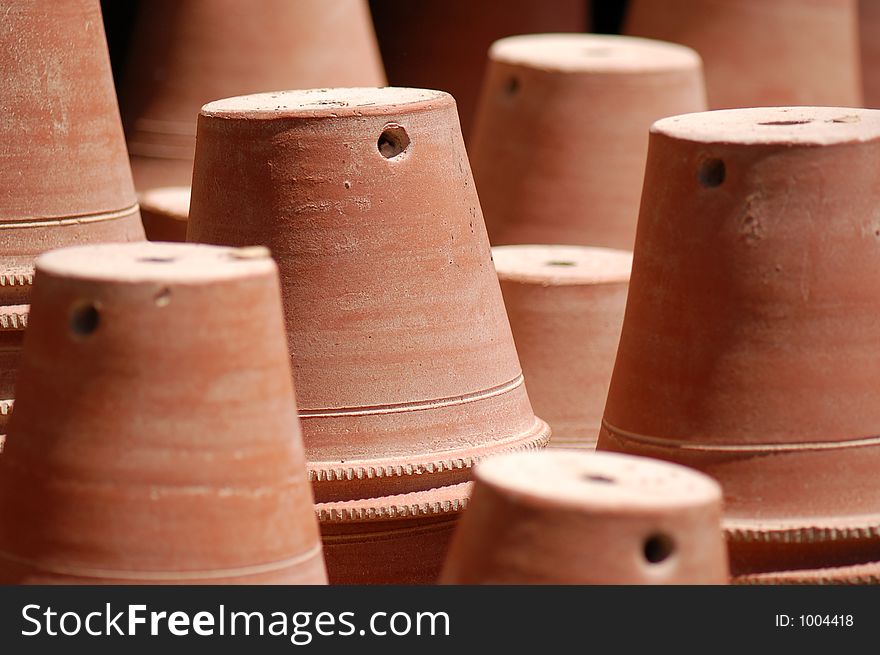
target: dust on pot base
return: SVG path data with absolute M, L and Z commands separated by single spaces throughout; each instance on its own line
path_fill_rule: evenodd
M 249 250 L 181 244 L 141 244 L 78 247 L 55 251 L 38 258 L 28 329 L 17 384 L 16 404 L 0 464 L 0 580 L 6 583 L 276 583 L 323 583 L 326 577 L 288 364 L 276 268 L 265 249 Z
M 632 257 L 632 252 L 577 246 L 543 245 L 494 246 L 493 257 L 530 399 L 536 413 L 549 423 L 552 430 L 551 447 L 593 449 L 596 443 L 622 324 Z
M 467 482 L 474 461 L 498 451 L 544 446 L 550 430 L 531 410 L 505 311 L 452 97 L 439 91 L 391 88 L 327 89 L 270 93 L 226 99 L 205 105 L 200 115 L 188 239 L 208 243 L 269 246 L 280 267 L 289 349 L 310 471 L 317 503 L 338 503 L 420 492 Z

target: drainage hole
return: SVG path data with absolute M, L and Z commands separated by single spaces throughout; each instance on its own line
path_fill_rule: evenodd
M 81 337 L 91 335 L 97 328 L 100 321 L 99 309 L 92 303 L 86 301 L 75 306 L 71 311 L 69 327 L 72 334 Z
M 643 551 L 644 556 L 647 561 L 652 564 L 658 564 L 668 559 L 673 553 L 675 549 L 675 545 L 672 538 L 666 534 L 658 533 L 648 537 L 644 542 Z
M 402 126 L 394 124 L 390 124 L 385 127 L 378 140 L 377 147 L 382 156 L 387 159 L 391 159 L 400 155 L 406 151 L 410 144 L 410 140 L 406 131 Z

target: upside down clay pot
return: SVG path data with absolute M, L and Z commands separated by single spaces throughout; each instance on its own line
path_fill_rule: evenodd
M 490 458 L 478 465 L 469 506 L 456 531 L 440 581 L 449 584 L 724 584 L 728 579 L 726 551 L 721 525 L 721 492 L 718 484 L 703 474 L 672 464 L 616 454 L 550 450 L 542 452 L 508 454 Z
M 69 247 L 39 257 L 14 413 L 0 463 L 0 583 L 199 583 L 322 583 L 326 577 L 287 360 L 277 270 L 265 249 L 244 250 L 182 244 L 138 244 Z
M 139 200 L 141 215 L 147 239 L 151 241 L 170 242 L 185 242 L 190 201 L 190 187 L 159 187 L 147 190 L 139 195 Z
M 671 460 L 705 471 L 723 483 L 726 521 L 734 574 L 816 568 L 874 562 L 880 544 L 880 491 L 875 478 L 880 458 L 880 390 L 874 381 L 880 366 L 880 281 L 874 273 L 880 265 L 880 223 L 876 180 L 880 172 L 880 111 L 862 109 L 805 107 L 726 110 L 668 118 L 653 126 L 626 313 L 598 447 Z
M 51 0 L 12 3 L 6 9 L 0 32 L 0 61 L 5 87 L 0 106 L 5 119 L 0 123 L 0 176 L 5 181 L 0 192 L 0 252 L 3 276 L 26 276 L 31 271 L 34 257 L 45 250 L 82 242 L 143 240 L 143 235 L 116 102 L 98 0 L 70 0 L 62 10 Z M 4 305 L 7 286 L 0 287 Z
M 122 104 L 135 181 L 139 191 L 159 186 L 190 186 L 197 119 L 201 106 L 212 100 L 240 94 L 277 89 L 385 84 L 385 78 L 366 0 L 262 0 L 257 3 L 244 3 L 237 0 L 153 0 L 140 4 L 122 95 Z
M 700 59 L 694 51 L 681 46 L 627 37 L 600 35 L 534 34 L 507 38 L 493 44 L 470 147 L 473 170 L 493 245 L 533 243 L 594 245 L 631 250 L 635 234 L 649 126 L 660 117 L 706 109 Z
M 494 262 L 532 405 L 536 413 L 549 423 L 552 430 L 551 447 L 594 449 L 600 425 L 622 325 L 632 256 L 632 252 L 577 246 L 542 245 L 515 246 L 497 246 L 492 249 Z
M 541 0 L 507 0 L 503 2 L 474 2 L 470 0 L 451 0 L 420 2 L 405 0 L 372 0 L 371 7 L 378 37 L 390 83 L 396 86 L 433 88 L 447 91 L 456 98 L 464 134 L 469 136 L 485 70 L 487 50 L 496 39 L 517 34 L 539 32 L 581 32 L 589 29 L 589 2 L 585 0 L 555 0 L 551 3 Z
M 433 499 L 453 502 L 461 494 L 449 486 L 467 482 L 472 462 L 495 451 L 539 447 L 549 439 L 548 425 L 534 416 L 525 390 L 451 96 L 442 92 L 388 87 L 380 89 L 344 89 L 283 92 L 233 98 L 205 105 L 200 116 L 188 239 L 203 243 L 269 246 L 280 266 L 289 348 L 315 499 L 345 514 L 350 502 L 434 490 Z M 376 560 L 364 559 L 359 565 L 379 581 L 417 581 Z M 423 556 L 415 550 L 387 562 Z M 346 581 L 337 575 L 330 556 L 330 580 Z M 321 522 L 326 533 L 333 518 Z
M 626 33 L 684 44 L 695 49 L 704 60 L 709 103 L 710 108 L 728 108 L 773 105 L 825 105 L 858 106 L 862 101 L 859 58 L 857 0 L 630 0 L 626 25 Z

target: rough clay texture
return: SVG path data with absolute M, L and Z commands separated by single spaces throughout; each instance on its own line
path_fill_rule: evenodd
M 263 0 L 255 5 L 234 0 L 153 0 L 141 4 L 122 96 L 122 103 L 135 181 L 139 190 L 160 186 L 190 185 L 197 116 L 202 105 L 218 98 L 275 89 L 329 86 L 384 85 L 385 79 L 366 0 L 295 0 Z
M 543 446 L 550 428 L 533 414 L 525 390 L 451 96 L 437 91 L 386 88 L 293 91 L 224 100 L 206 105 L 200 118 L 188 239 L 195 242 L 268 246 L 280 266 L 289 348 L 311 476 L 319 504 L 412 493 L 466 482 L 475 460 L 500 451 Z M 363 566 L 375 567 L 381 559 L 364 556 Z
M 704 60 L 709 104 L 711 108 L 725 108 L 782 105 L 860 106 L 862 102 L 859 56 L 857 0 L 663 0 L 631 0 L 626 25 L 626 33 L 684 44 L 696 50 Z
M 631 250 L 634 240 L 650 125 L 658 118 L 706 109 L 700 59 L 692 50 L 676 45 L 620 36 L 555 34 L 518 36 L 497 41 L 489 52 L 489 64 L 469 150 L 492 245 L 533 243 L 594 245 Z
M 506 0 L 502 3 L 465 0 L 444 0 L 440 2 L 413 2 L 409 0 L 372 0 L 371 8 L 390 83 L 397 86 L 436 88 L 449 92 L 457 101 L 463 131 L 466 136 L 470 135 L 486 67 L 486 53 L 493 42 L 503 37 L 530 32 L 583 32 L 589 29 L 588 3 L 583 0 L 555 0 L 551 3 L 541 0 Z
M 717 483 L 702 474 L 672 464 L 613 454 L 552 450 L 539 453 L 518 453 L 496 457 L 477 465 L 470 504 L 456 531 L 440 582 L 455 584 L 721 584 L 728 580 L 727 554 L 721 531 L 721 491 Z
M 38 259 L 26 344 L 18 382 L 16 405 L 0 465 L 0 582 L 10 583 L 322 583 L 326 578 L 288 365 L 276 268 L 266 253 L 180 244 L 140 244 L 61 249 Z
M 880 364 L 879 284 L 872 273 L 880 263 L 880 225 L 874 181 L 880 173 L 880 111 L 846 108 L 768 108 L 713 112 L 662 120 L 652 130 L 643 201 L 623 329 L 598 447 L 677 461 L 711 474 L 723 483 L 727 520 L 735 523 L 736 534 L 783 533 L 788 541 L 829 542 L 840 527 L 880 524 L 880 495 L 874 482 L 880 459 L 880 395 L 873 381 Z M 744 539 L 758 549 L 762 539 L 733 538 L 730 544 L 734 560 Z M 771 543 L 759 559 L 785 556 L 785 548 Z
M 524 245 L 493 247 L 493 256 L 531 403 L 536 413 L 548 422 L 552 430 L 551 447 L 593 449 L 596 443 L 622 325 L 632 256 L 630 252 L 578 246 Z

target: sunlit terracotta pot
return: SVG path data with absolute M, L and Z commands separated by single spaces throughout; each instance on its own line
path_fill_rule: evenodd
M 677 465 L 621 455 L 559 450 L 531 453 L 516 453 L 491 458 L 477 465 L 470 505 L 457 528 L 440 581 L 449 584 L 724 584 L 728 577 L 726 551 L 721 526 L 721 491 L 717 483 L 702 474 Z
M 430 490 L 467 481 L 472 463 L 497 451 L 538 447 L 546 443 L 550 429 L 532 413 L 510 331 L 452 99 L 447 93 L 413 89 L 385 88 L 318 90 L 254 95 L 209 103 L 200 116 L 188 240 L 208 243 L 269 246 L 280 266 L 290 352 L 311 477 L 318 503 L 336 503 Z
M 0 463 L 0 582 L 9 583 L 322 583 L 326 577 L 286 354 L 277 270 L 265 249 L 241 250 L 191 245 L 142 243 L 67 248 L 39 257 L 14 413 Z
M 880 112 L 864 109 L 807 107 L 728 110 L 663 119 L 653 126 L 626 314 L 598 447 L 670 460 L 708 472 L 722 482 L 733 570 L 736 574 L 861 563 L 867 553 L 880 547 L 880 487 L 875 483 L 880 456 L 880 391 L 874 380 L 880 367 L 880 280 L 873 273 L 880 264 L 880 219 L 876 210 L 880 194 L 875 182 L 880 172 Z
M 139 195 L 140 210 L 147 239 L 151 241 L 172 242 L 185 242 L 190 201 L 190 187 L 159 187 L 147 190 Z
M 209 101 L 234 95 L 278 89 L 385 84 L 385 78 L 366 0 L 262 0 L 256 4 L 234 0 L 155 0 L 140 3 L 122 95 L 122 104 L 136 185 L 140 191 L 159 186 L 190 186 L 197 116 L 202 105 Z
M 693 48 L 703 57 L 710 108 L 726 108 L 780 105 L 825 105 L 860 106 L 862 101 L 859 57 L 857 0 L 644 0 L 630 0 L 626 28 L 627 34 L 655 38 L 683 44 Z
M 489 64 L 469 150 L 492 244 L 577 244 L 631 249 L 634 239 L 650 124 L 662 117 L 706 109 L 700 58 L 690 48 L 642 39 L 603 35 L 531 34 L 496 41 L 489 52 Z
M 551 447 L 594 449 L 600 425 L 622 325 L 632 256 L 632 252 L 576 246 L 541 245 L 494 246 L 493 257 L 531 402 L 536 413 L 549 423 L 552 430 Z
M 0 46 L 0 70 L 3 74 L 4 92 L 0 101 L 0 176 L 4 181 L 0 195 L 0 254 L 4 283 L 8 274 L 29 276 L 36 254 L 65 245 L 102 241 L 126 241 L 143 239 L 113 84 L 98 0 L 70 0 L 61 11 L 53 0 L 14 2 L 5 7 Z M 7 303 L 5 282 L 0 289 L 0 299 Z
M 378 37 L 390 83 L 397 86 L 436 88 L 449 92 L 456 98 L 464 134 L 469 137 L 485 70 L 487 51 L 495 40 L 512 35 L 539 32 L 581 32 L 589 29 L 589 0 L 555 0 L 551 3 L 540 0 L 506 0 L 502 2 L 475 2 L 471 0 L 453 0 L 413 2 L 409 0 L 372 0 L 371 7 Z

